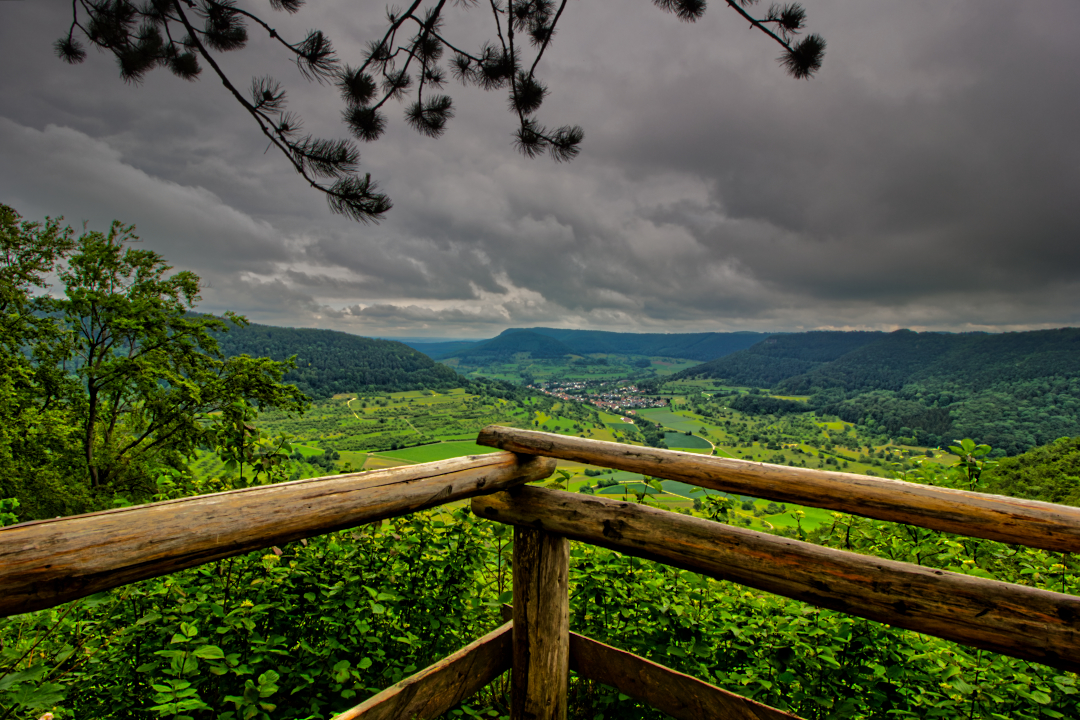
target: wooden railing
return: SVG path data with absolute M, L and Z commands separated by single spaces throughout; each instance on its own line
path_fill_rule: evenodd
M 553 473 L 556 457 L 646 474 L 737 494 L 831 509 L 969 536 L 1063 552 L 1080 551 L 1080 509 L 1037 502 L 835 472 L 808 470 L 491 426 L 482 431 L 477 442 L 511 452 L 208 495 L 0 529 L 0 616 L 41 609 L 117 586 L 257 549 L 471 497 L 475 515 L 514 526 L 512 620 L 461 650 L 338 716 L 338 720 L 385 718 L 434 718 L 510 669 L 512 719 L 565 719 L 569 671 L 608 684 L 677 718 L 778 719 L 795 717 L 572 632 L 568 626 L 569 538 L 859 616 L 1074 672 L 1080 671 L 1080 597 L 845 552 L 632 503 L 523 485 Z

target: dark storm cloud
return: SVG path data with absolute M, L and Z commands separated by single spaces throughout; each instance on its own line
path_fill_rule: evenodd
M 877 3 L 807 0 L 811 29 L 825 34 L 830 46 L 821 75 L 808 83 L 789 79 L 775 65 L 776 48 L 719 5 L 690 27 L 647 4 L 615 13 L 597 4 L 572 4 L 541 74 L 553 91 L 540 116 L 551 124 L 580 123 L 587 129 L 583 155 L 569 165 L 519 158 L 512 149 L 504 96 L 450 88 L 459 112 L 443 140 L 420 139 L 395 118 L 385 139 L 363 148 L 364 164 L 397 204 L 385 223 L 363 227 L 333 216 L 265 142 L 212 76 L 189 84 L 157 71 L 138 88 L 120 83 L 112 59 L 94 53 L 80 67 L 66 67 L 51 55 L 50 43 L 66 28 L 66 7 L 47 3 L 0 3 L 0 198 L 34 219 L 49 213 L 101 228 L 114 217 L 137 223 L 149 247 L 207 279 L 206 310 L 234 309 L 266 322 L 334 327 L 366 334 L 489 335 L 509 326 L 535 324 L 655 331 L 837 327 L 1016 328 L 1080 323 L 1080 222 L 1071 208 L 1080 192 L 1080 103 L 1074 72 L 1080 53 L 1069 32 L 1080 24 L 1080 7 L 1068 0 L 1020 4 L 990 1 Z M 237 83 L 269 71 L 285 81 L 309 131 L 333 137 L 343 135 L 335 91 L 296 80 L 295 68 L 253 33 L 250 49 L 224 60 Z M 355 59 L 383 20 L 379 9 L 357 13 L 351 3 L 320 3 L 276 24 L 285 33 L 323 27 L 346 59 Z M 469 47 L 485 36 L 471 30 Z

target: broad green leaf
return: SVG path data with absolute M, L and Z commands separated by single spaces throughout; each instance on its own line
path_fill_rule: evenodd
M 223 651 L 220 647 L 213 645 L 205 645 L 196 649 L 193 654 L 197 657 L 205 660 L 220 659 L 224 659 L 225 655 Z

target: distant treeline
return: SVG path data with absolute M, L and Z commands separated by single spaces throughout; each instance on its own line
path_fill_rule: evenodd
M 529 353 L 532 358 L 547 359 L 575 355 L 608 354 L 618 355 L 681 358 L 702 361 L 714 359 L 749 347 L 770 336 L 764 333 L 743 332 L 725 333 L 625 333 L 602 331 L 542 328 L 514 328 L 505 331 L 495 338 L 475 343 L 412 343 L 411 345 L 437 359 L 458 358 L 470 364 L 480 364 L 511 361 L 517 353 Z
M 796 412 L 806 407 L 880 430 L 883 434 L 937 447 L 960 437 L 973 437 L 1010 456 L 1065 436 L 1080 435 L 1080 329 L 1067 329 L 997 334 L 917 333 L 906 329 L 894 332 L 814 332 L 776 336 L 741 351 L 678 373 L 672 379 L 702 377 L 722 380 L 731 384 L 770 388 L 777 394 L 809 395 L 809 405 L 766 407 L 759 398 L 738 398 L 748 412 Z

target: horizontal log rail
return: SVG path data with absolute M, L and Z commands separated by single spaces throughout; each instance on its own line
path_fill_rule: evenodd
M 610 686 L 679 720 L 700 720 L 711 718 L 730 720 L 801 720 L 798 717 L 720 688 L 636 655 L 607 645 L 577 633 L 568 632 L 568 668 L 582 677 Z M 454 653 L 369 698 L 362 703 L 335 716 L 332 720 L 369 720 L 428 719 L 440 717 L 513 667 L 513 622 L 510 621 Z
M 556 534 L 839 611 L 1074 672 L 1080 671 L 1080 597 L 855 554 L 636 504 L 533 487 L 522 487 L 472 500 L 473 513 L 484 518 Z
M 434 664 L 384 690 L 353 708 L 335 716 L 332 720 L 410 720 L 414 718 L 425 720 L 441 716 L 512 667 L 512 622 L 508 622 L 495 630 Z
M 720 688 L 641 657 L 618 649 L 571 631 L 569 635 L 569 668 L 581 676 L 608 685 L 627 695 L 642 701 L 678 720 L 699 720 L 710 718 L 729 720 L 801 720 L 796 716 Z
M 383 470 L 296 481 L 56 519 L 29 522 L 0 529 L 0 617 L 46 608 L 108 589 L 266 547 L 377 521 L 547 477 L 556 467 L 553 459 L 496 453 Z
M 847 473 L 814 470 L 593 440 L 491 425 L 481 432 L 476 443 L 510 451 L 559 458 L 674 480 L 720 491 L 852 513 L 872 518 L 920 526 L 946 532 L 1062 552 L 1080 552 L 1080 508 Z

